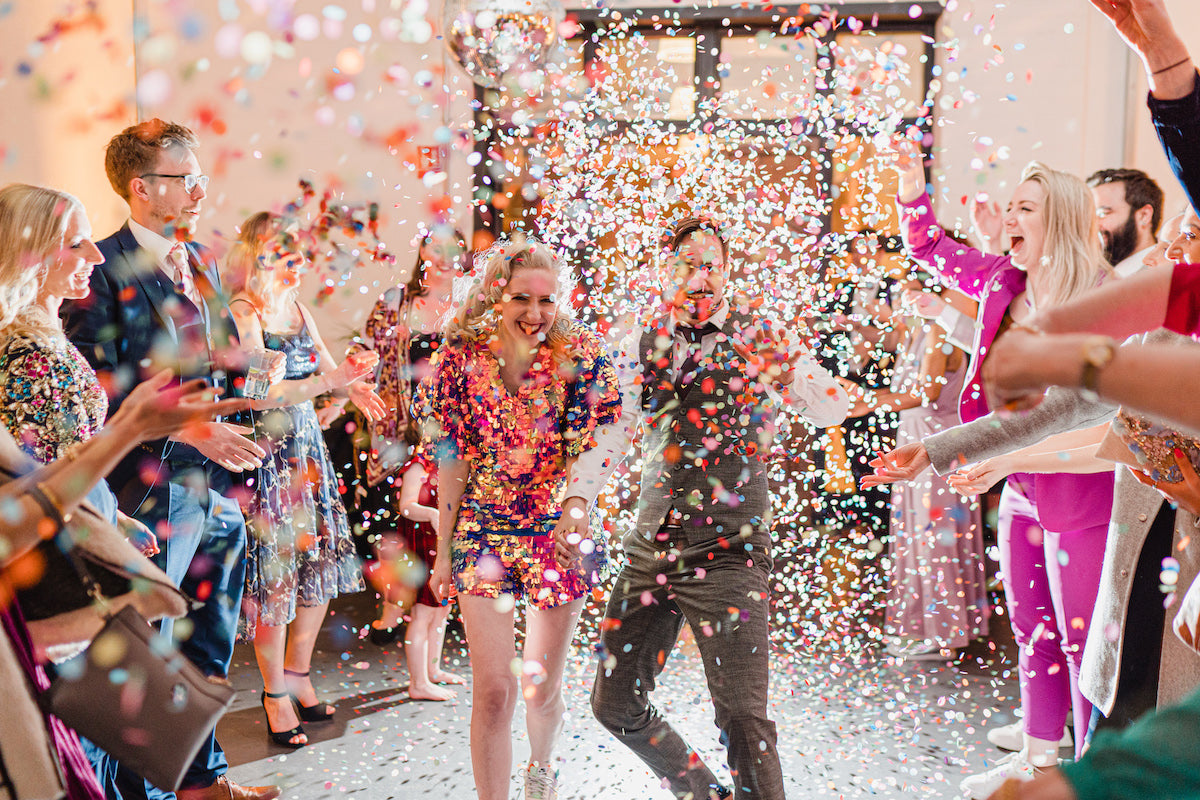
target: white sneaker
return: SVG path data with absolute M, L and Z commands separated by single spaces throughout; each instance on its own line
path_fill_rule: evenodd
M 927 640 L 909 640 L 896 637 L 889 640 L 885 647 L 885 653 L 893 658 L 901 660 L 952 660 L 955 651 L 942 649 L 936 644 Z
M 525 773 L 525 800 L 557 800 L 557 771 L 553 770 L 548 766 L 536 766 L 530 762 Z
M 971 800 L 987 800 L 1006 780 L 1013 779 L 1024 781 L 1032 780 L 1039 771 L 1028 761 L 1024 751 L 1018 751 L 1003 757 L 989 770 L 965 778 L 960 784 L 960 790 Z
M 987 738 L 990 743 L 1000 749 L 1008 751 L 1020 751 L 1024 746 L 1024 735 L 1023 722 L 1019 720 L 1011 724 L 991 729 L 987 731 Z M 1063 736 L 1059 743 L 1060 747 L 1074 747 L 1074 742 L 1069 728 L 1064 728 Z

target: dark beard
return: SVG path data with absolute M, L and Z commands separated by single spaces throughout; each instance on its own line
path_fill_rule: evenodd
M 1132 213 L 1123 227 L 1116 232 L 1105 237 L 1106 256 L 1110 264 L 1116 265 L 1130 256 L 1136 251 L 1138 240 L 1137 228 Z

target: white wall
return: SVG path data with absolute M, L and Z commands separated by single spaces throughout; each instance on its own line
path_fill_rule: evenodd
M 96 0 L 96 15 L 69 12 L 66 3 L 17 0 L 0 19 L 0 185 L 18 181 L 44 184 L 69 191 L 80 197 L 88 208 L 97 231 L 109 231 L 123 213 L 124 204 L 110 189 L 103 168 L 103 147 L 115 132 L 137 120 L 131 90 L 134 79 L 131 4 L 117 0 Z M 67 30 L 51 36 L 57 25 Z
M 961 64 L 968 72 L 960 82 L 979 95 L 978 101 L 955 110 L 940 109 L 941 121 L 938 135 L 939 215 L 946 223 L 967 222 L 962 198 L 984 189 L 1006 199 L 1025 164 L 1032 158 L 1085 177 L 1101 168 L 1126 166 L 1144 169 L 1164 188 L 1167 209 L 1176 209 L 1185 202 L 1157 142 L 1146 106 L 1146 85 L 1143 68 L 1104 18 L 1083 3 L 1021 0 L 996 9 L 991 2 L 960 3 L 958 11 L 945 13 L 938 40 L 958 38 L 973 45 L 963 48 Z M 1200 5 L 1191 0 L 1166 0 L 1169 11 L 1193 51 L 1200 53 L 1200 35 L 1188 35 L 1200 29 Z M 1002 51 L 989 50 L 988 40 L 973 31 L 981 24 Z M 1007 158 L 986 164 L 1003 147 L 1009 148 Z M 957 93 L 947 83 L 942 102 Z M 973 157 L 985 159 L 982 169 L 972 163 Z M 938 64 L 947 67 L 944 52 Z

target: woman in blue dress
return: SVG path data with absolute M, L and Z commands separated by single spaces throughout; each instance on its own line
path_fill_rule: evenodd
M 308 673 L 315 641 L 331 598 L 363 589 L 361 572 L 335 476 L 312 401 L 319 394 L 344 391 L 371 420 L 384 414 L 384 406 L 365 379 L 373 373 L 377 357 L 372 353 L 356 354 L 338 365 L 322 341 L 309 311 L 297 299 L 304 258 L 284 218 L 263 211 L 246 220 L 227 260 L 227 284 L 233 295 L 230 305 L 242 348 L 251 352 L 263 348 L 284 354 L 286 362 L 285 378 L 271 386 L 264 398 L 251 401 L 256 440 L 269 454 L 252 481 L 247 511 L 249 537 L 243 615 L 244 637 L 252 640 L 264 685 L 262 699 L 270 738 L 283 747 L 299 747 L 308 743 L 300 721 L 317 722 L 332 718 L 334 707 L 318 701 Z

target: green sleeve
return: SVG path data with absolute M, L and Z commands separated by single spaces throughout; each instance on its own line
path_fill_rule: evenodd
M 1148 714 L 1126 730 L 1118 732 L 1103 731 L 1096 736 L 1087 752 L 1080 760 L 1062 767 L 1063 774 L 1072 785 L 1079 800 L 1182 800 L 1186 798 L 1200 798 L 1200 691 L 1196 691 L 1179 704 Z

